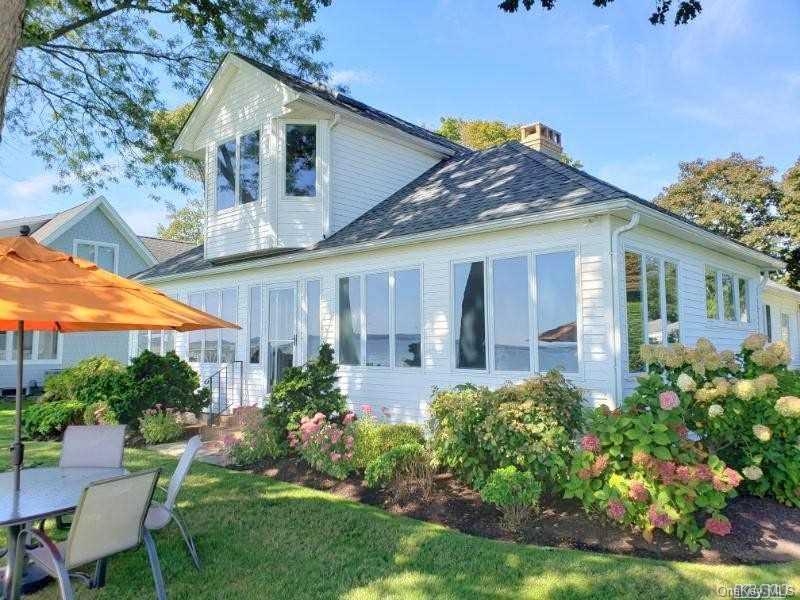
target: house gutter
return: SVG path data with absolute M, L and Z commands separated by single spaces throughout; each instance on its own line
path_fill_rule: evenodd
M 637 211 L 631 217 L 629 222 L 615 229 L 611 234 L 611 249 L 610 256 L 612 272 L 610 287 L 612 298 L 612 328 L 613 338 L 612 345 L 614 385 L 614 402 L 618 407 L 620 403 L 623 391 L 622 375 L 623 371 L 622 360 L 622 340 L 620 312 L 621 308 L 617 289 L 620 273 L 619 261 L 620 249 L 620 236 L 638 226 L 640 219 L 640 215 Z

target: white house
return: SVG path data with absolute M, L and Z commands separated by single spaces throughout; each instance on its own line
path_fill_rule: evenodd
M 90 260 L 107 270 L 126 276 L 157 264 L 193 247 L 189 244 L 136 235 L 109 202 L 102 196 L 57 213 L 0 221 L 0 237 L 19 235 L 20 226 L 28 226 L 33 238 L 39 242 L 54 249 Z M 124 333 L 84 333 L 65 336 L 49 332 L 29 332 L 23 337 L 25 365 L 23 384 L 27 388 L 40 386 L 48 373 L 60 370 L 90 356 L 105 355 L 126 362 L 129 355 L 128 335 Z M 0 392 L 14 394 L 16 383 L 16 333 L 0 331 Z
M 387 113 L 233 53 L 224 59 L 176 141 L 176 150 L 205 161 L 207 213 L 205 245 L 144 271 L 137 277 L 179 299 L 242 325 L 242 330 L 177 335 L 176 350 L 206 376 L 221 371 L 231 378 L 241 368 L 245 403 L 260 403 L 287 365 L 303 363 L 324 339 L 335 347 L 341 386 L 353 405 L 385 406 L 396 420 L 422 420 L 432 388 L 470 382 L 495 386 L 555 367 L 563 370 L 594 403 L 616 403 L 633 387 L 640 343 L 678 340 L 690 345 L 703 335 L 722 348 L 735 348 L 750 331 L 765 330 L 762 294 L 769 273 L 783 268 L 782 261 L 717 235 L 556 159 L 562 152 L 560 133 L 537 122 L 522 129 L 522 143 L 513 142 L 485 151 L 473 151 Z M 132 351 L 152 342 L 155 333 L 132 337 Z M 796 349 L 797 300 L 790 313 Z

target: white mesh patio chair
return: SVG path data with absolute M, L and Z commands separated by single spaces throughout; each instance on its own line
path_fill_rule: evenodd
M 189 440 L 166 490 L 166 498 L 164 503 L 152 502 L 145 521 L 145 526 L 148 530 L 157 531 L 163 529 L 172 521 L 176 523 L 185 542 L 193 563 L 198 570 L 202 567 L 193 538 L 184 520 L 177 510 L 176 501 L 179 492 L 195 457 L 202 444 L 200 435 L 193 437 Z
M 67 541 L 56 543 L 38 529 L 27 528 L 20 532 L 20 541 L 26 536 L 32 536 L 41 546 L 27 551 L 29 558 L 57 581 L 62 600 L 73 600 L 74 594 L 69 578 L 78 579 L 93 588 L 102 585 L 105 575 L 105 559 L 118 553 L 138 547 L 143 541 L 147 553 L 155 584 L 157 600 L 166 600 L 166 594 L 156 549 L 152 537 L 143 525 L 160 471 L 155 469 L 96 482 L 86 487 L 75 512 Z M 91 563 L 96 563 L 94 576 L 73 570 Z M 19 565 L 23 559 L 23 544 L 19 543 L 17 558 Z M 19 576 L 21 569 L 17 569 L 14 576 Z
M 62 449 L 59 466 L 66 468 L 71 467 L 94 468 L 122 468 L 125 436 L 125 425 L 110 426 L 104 425 L 78 426 L 73 425 L 66 428 L 63 438 Z

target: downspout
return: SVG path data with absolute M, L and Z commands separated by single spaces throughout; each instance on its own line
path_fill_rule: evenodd
M 612 296 L 612 329 L 613 337 L 612 346 L 614 385 L 614 403 L 618 406 L 621 401 L 623 387 L 622 376 L 623 370 L 622 361 L 621 320 L 619 315 L 621 309 L 617 289 L 617 282 L 619 278 L 619 242 L 621 234 L 629 231 L 638 226 L 640 219 L 640 213 L 634 213 L 631 217 L 630 221 L 614 230 L 611 235 L 611 260 L 612 274 L 610 287 Z

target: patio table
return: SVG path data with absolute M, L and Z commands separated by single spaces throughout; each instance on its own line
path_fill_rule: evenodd
M 84 488 L 94 482 L 108 478 L 126 474 L 127 470 L 123 468 L 34 468 L 22 470 L 20 490 L 16 492 L 13 471 L 0 473 L 0 527 L 6 528 L 7 538 L 7 562 L 2 583 L 3 595 L 4 600 L 18 600 L 21 590 L 12 590 L 12 574 L 16 568 L 26 569 L 23 584 L 42 577 L 42 573 L 34 573 L 33 566 L 26 566 L 27 556 L 21 565 L 14 565 L 18 535 L 26 523 L 73 512 L 80 500 Z

